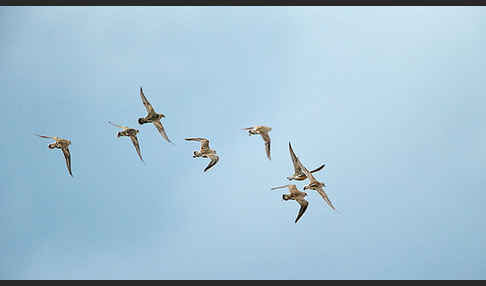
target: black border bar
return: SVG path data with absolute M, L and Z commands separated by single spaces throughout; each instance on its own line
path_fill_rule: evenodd
M 0 6 L 486 6 L 486 0 L 0 0 Z

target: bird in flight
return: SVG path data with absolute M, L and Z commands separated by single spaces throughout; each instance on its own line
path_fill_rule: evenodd
M 64 139 L 57 137 L 53 137 L 40 135 L 34 134 L 42 138 L 47 138 L 55 140 L 55 142 L 51 143 L 48 145 L 49 149 L 61 149 L 63 152 L 65 159 L 68 171 L 71 176 L 74 176 L 72 175 L 71 166 L 71 157 L 70 152 L 68 147 L 71 143 L 71 141 L 66 139 Z
M 217 155 L 215 150 L 210 149 L 209 144 L 209 140 L 205 138 L 185 138 L 185 140 L 190 141 L 197 141 L 201 143 L 200 151 L 194 151 L 193 154 L 193 158 L 201 157 L 204 158 L 208 158 L 212 160 L 210 162 L 204 170 L 204 172 L 205 172 L 215 165 L 219 160 L 219 156 Z
M 147 112 L 146 116 L 138 119 L 138 124 L 142 125 L 146 123 L 153 123 L 163 137 L 164 138 L 170 143 L 172 143 L 173 142 L 169 139 L 161 122 L 160 119 L 165 117 L 166 116 L 160 113 L 156 113 L 154 109 L 147 99 L 144 95 L 142 87 L 140 87 L 140 95 Z
M 289 143 L 289 150 L 292 161 L 294 168 L 294 174 L 291 176 L 287 177 L 288 180 L 296 180 L 301 181 L 306 179 L 307 177 L 298 163 L 297 158 L 291 146 L 290 141 Z M 323 163 L 321 166 L 309 172 L 312 173 L 319 171 L 326 166 Z
M 130 138 L 132 142 L 141 161 L 143 162 L 140 149 L 139 144 L 137 137 L 137 133 L 139 133 L 139 130 L 131 128 L 125 126 L 121 126 L 117 124 L 115 124 L 110 121 L 107 122 L 112 125 L 121 129 L 123 130 L 117 133 L 117 138 L 124 136 L 130 137 Z
M 272 190 L 274 190 L 284 188 L 288 188 L 290 192 L 289 194 L 283 194 L 282 197 L 285 200 L 293 200 L 297 201 L 300 205 L 299 213 L 298 214 L 295 220 L 295 224 L 299 220 L 306 210 L 308 206 L 308 202 L 305 198 L 306 195 L 307 197 L 307 193 L 299 191 L 296 186 L 297 185 L 291 184 L 290 185 L 286 185 L 277 187 L 273 187 Z
M 305 166 L 303 166 L 299 159 L 296 157 L 297 162 L 306 176 L 309 180 L 310 181 L 308 185 L 304 186 L 304 190 L 308 189 L 315 190 L 316 190 L 332 209 L 335 210 L 335 209 L 332 203 L 323 189 L 324 186 L 325 188 L 325 184 L 323 182 L 319 182 L 307 169 Z
M 244 128 L 241 130 L 247 130 L 249 134 L 249 136 L 254 135 L 260 134 L 265 142 L 265 146 L 266 154 L 269 160 L 271 160 L 270 149 L 270 145 L 271 141 L 268 132 L 269 132 L 273 129 L 271 127 L 261 126 L 253 126 L 255 127 Z

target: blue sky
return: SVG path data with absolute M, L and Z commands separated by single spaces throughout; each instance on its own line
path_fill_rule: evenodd
M 485 279 L 485 180 L 486 138 L 485 123 L 486 89 L 484 83 L 486 10 L 481 7 L 0 7 L 0 73 L 3 132 L 0 171 L 0 279 Z M 315 176 L 327 185 L 327 194 L 340 213 L 333 212 L 314 191 L 308 191 L 309 209 L 295 225 L 299 204 L 281 199 L 284 190 L 273 191 L 269 188 L 285 184 L 292 170 L 288 147 L 289 140 L 302 162 L 311 169 L 325 162 L 326 168 Z M 175 146 L 164 141 L 153 125 L 138 125 L 137 118 L 146 115 L 137 90 L 141 86 L 156 110 L 166 115 L 162 122 Z M 182 140 L 186 137 L 207 137 L 222 159 L 206 173 L 201 172 L 209 161 L 191 156 L 198 144 Z M 35 133 L 71 139 L 73 178 L 68 176 L 61 151 L 47 149 L 49 141 L 31 135 Z M 128 138 L 116 138 L 117 128 L 105 123 L 109 120 L 141 130 L 138 137 L 146 164 L 140 162 Z M 262 138 L 248 136 L 241 128 L 259 124 L 272 126 L 272 161 L 266 159 Z M 296 182 L 301 190 L 306 182 Z

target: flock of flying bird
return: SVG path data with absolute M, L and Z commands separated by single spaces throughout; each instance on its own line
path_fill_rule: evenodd
M 308 189 L 317 191 L 328 205 L 334 210 L 335 209 L 324 190 L 325 184 L 317 180 L 312 174 L 321 170 L 326 166 L 324 164 L 311 171 L 306 168 L 295 154 L 289 141 L 289 150 L 294 169 L 294 174 L 286 178 L 291 181 L 293 180 L 302 181 L 309 178 L 309 184 L 303 187 L 304 191 Z M 168 137 L 160 120 L 166 116 L 156 112 L 145 96 L 142 87 L 140 87 L 140 95 L 147 112 L 146 116 L 138 119 L 138 123 L 141 125 L 148 123 L 153 123 L 164 139 L 173 144 L 173 143 Z M 188 141 L 196 141 L 200 143 L 200 151 L 193 151 L 193 158 L 201 157 L 210 159 L 209 163 L 205 168 L 203 172 L 205 172 L 215 165 L 220 159 L 215 150 L 210 149 L 208 139 L 199 137 L 192 137 L 184 139 Z M 282 196 L 283 200 L 294 200 L 299 203 L 300 207 L 295 223 L 300 219 L 306 210 L 309 203 L 305 198 L 307 193 L 298 190 L 295 184 L 289 184 L 271 188 L 272 190 L 288 188 L 289 193 Z M 49 149 L 62 149 L 69 174 L 72 176 L 71 165 L 71 157 L 69 149 L 71 141 L 63 138 L 40 135 L 34 134 L 42 138 L 49 138 L 55 140 L 55 142 L 48 144 Z M 271 160 L 270 149 L 270 145 L 271 141 L 268 133 L 273 129 L 266 126 L 255 126 L 241 129 L 248 131 L 249 135 L 261 135 L 265 143 L 265 149 L 268 160 Z M 139 130 L 116 124 L 109 121 L 108 123 L 123 130 L 117 133 L 118 138 L 123 136 L 130 137 L 132 142 L 141 161 L 143 161 L 137 136 Z

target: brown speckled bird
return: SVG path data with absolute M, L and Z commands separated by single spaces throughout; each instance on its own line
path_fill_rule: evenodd
M 123 130 L 117 133 L 117 138 L 121 138 L 119 137 L 124 136 L 130 137 L 130 138 L 132 142 L 141 161 L 143 162 L 140 149 L 139 144 L 137 137 L 137 135 L 139 132 L 139 130 L 131 128 L 125 126 L 121 126 L 113 123 L 110 121 L 107 122 L 112 125 L 121 129 Z
M 296 186 L 297 185 L 290 184 L 292 185 L 286 185 L 272 188 L 272 190 L 274 190 L 284 188 L 288 188 L 290 192 L 289 194 L 283 194 L 282 197 L 285 200 L 293 200 L 297 201 L 300 205 L 301 206 L 299 210 L 299 212 L 295 220 L 295 224 L 299 220 L 306 210 L 308 206 L 308 201 L 304 199 L 306 195 L 307 197 L 307 193 L 299 191 Z
M 290 180 L 296 180 L 301 181 L 306 179 L 307 177 L 298 163 L 297 158 L 291 146 L 290 141 L 289 144 L 289 150 L 293 165 L 294 169 L 294 173 L 292 176 L 288 176 L 287 179 Z M 319 167 L 309 172 L 312 173 L 319 171 L 325 167 L 325 163 Z
M 327 195 L 323 189 L 324 186 L 325 188 L 325 184 L 323 182 L 319 182 L 302 164 L 298 158 L 296 158 L 297 161 L 302 170 L 306 176 L 309 180 L 309 184 L 303 187 L 305 191 L 307 189 L 316 190 L 332 209 L 335 210 L 334 206 L 333 205 Z
M 147 99 L 144 95 L 142 87 L 140 87 L 140 95 L 142 99 L 142 101 L 146 109 L 147 113 L 146 117 L 138 119 L 138 124 L 142 125 L 146 123 L 153 123 L 163 137 L 164 138 L 170 143 L 172 143 L 173 142 L 169 139 L 161 122 L 160 119 L 165 117 L 166 116 L 160 113 L 156 113 L 154 109 Z
M 194 151 L 193 154 L 193 158 L 201 157 L 204 158 L 208 158 L 212 160 L 210 162 L 204 170 L 204 172 L 205 172 L 215 165 L 219 160 L 219 156 L 216 155 L 216 151 L 209 148 L 209 140 L 205 138 L 185 138 L 185 140 L 190 141 L 197 141 L 201 143 L 200 151 Z
M 48 145 L 49 149 L 61 149 L 63 152 L 65 159 L 68 171 L 71 176 L 73 176 L 71 169 L 71 157 L 70 152 L 68 147 L 71 143 L 71 141 L 66 139 L 58 138 L 60 137 L 55 137 L 39 135 L 35 134 L 35 135 L 40 137 L 43 138 L 49 138 L 55 140 L 56 142 L 51 143 Z
M 270 149 L 270 145 L 271 141 L 268 133 L 273 129 L 271 127 L 261 126 L 253 126 L 255 127 L 244 128 L 241 130 L 247 130 L 249 134 L 249 136 L 258 134 L 261 135 L 265 143 L 265 146 L 266 154 L 269 160 L 271 160 Z

